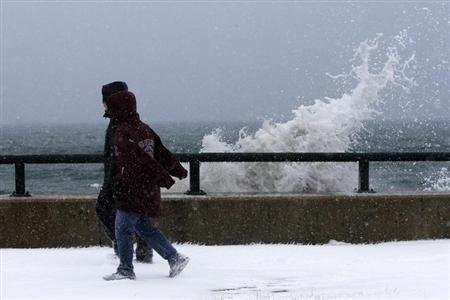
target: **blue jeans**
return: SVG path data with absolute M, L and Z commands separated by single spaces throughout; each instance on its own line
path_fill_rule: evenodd
M 132 261 L 133 259 L 133 234 L 137 233 L 141 238 L 145 242 L 155 250 L 160 256 L 169 261 L 174 260 L 177 256 L 177 250 L 173 247 L 171 243 L 158 228 L 153 225 L 151 219 L 142 214 L 130 212 L 126 212 L 118 209 L 117 211 L 115 223 L 115 231 L 118 248 L 120 263 L 117 272 L 124 274 L 134 274 Z

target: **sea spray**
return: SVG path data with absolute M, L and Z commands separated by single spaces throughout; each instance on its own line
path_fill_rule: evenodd
M 430 192 L 434 191 L 441 192 L 449 192 L 450 190 L 450 172 L 448 168 L 447 167 L 443 167 L 443 168 L 431 176 L 425 178 L 425 186 L 424 191 Z
M 293 111 L 293 118 L 286 122 L 265 121 L 260 129 L 253 134 L 249 134 L 244 127 L 240 132 L 236 143 L 227 143 L 223 138 L 221 131 L 217 129 L 203 138 L 201 152 L 348 152 L 351 148 L 353 138 L 364 126 L 364 122 L 375 117 L 378 112 L 376 108 L 380 101 L 380 92 L 390 86 L 398 86 L 406 90 L 414 84 L 414 79 L 405 75 L 406 71 L 414 60 L 414 54 L 403 60 L 395 46 L 390 45 L 380 50 L 381 33 L 375 39 L 362 42 L 355 50 L 354 65 L 349 74 L 336 77 L 351 77 L 355 82 L 355 87 L 348 93 L 343 94 L 340 98 L 326 98 L 316 101 L 311 105 L 302 105 Z M 357 185 L 357 165 L 353 163 L 206 163 L 201 165 L 201 183 L 204 190 L 211 192 L 322 192 L 334 191 L 351 192 Z M 384 62 L 377 61 L 373 62 L 374 53 L 378 53 L 384 50 L 385 58 Z M 403 33 L 391 40 L 404 47 L 404 37 L 407 33 Z M 374 65 L 382 66 L 378 71 Z

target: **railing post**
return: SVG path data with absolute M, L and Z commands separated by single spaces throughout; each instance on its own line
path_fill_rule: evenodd
M 191 195 L 205 195 L 206 193 L 200 189 L 200 161 L 197 159 L 193 159 L 189 161 L 189 166 L 190 186 L 190 190 L 186 192 L 186 194 Z
M 10 196 L 17 197 L 27 197 L 31 195 L 29 193 L 25 191 L 25 164 L 22 162 L 16 162 L 15 165 L 15 192 Z
M 367 160 L 359 160 L 358 163 L 359 167 L 358 186 L 358 193 L 367 193 L 372 192 L 374 191 L 369 189 L 369 161 Z

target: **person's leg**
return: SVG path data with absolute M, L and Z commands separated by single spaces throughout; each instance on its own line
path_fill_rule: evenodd
M 116 228 L 116 234 L 120 263 L 117 272 L 125 275 L 134 274 L 132 259 L 133 261 L 133 235 L 138 218 L 137 214 L 125 212 L 121 210 L 117 210 L 115 226 Z
M 177 254 L 177 250 L 173 247 L 171 243 L 159 229 L 153 225 L 151 219 L 142 215 L 138 219 L 136 223 L 136 233 L 150 246 L 162 257 L 167 260 L 173 257 Z
M 117 210 L 116 217 L 115 227 L 116 231 L 115 233 L 117 240 L 119 259 L 120 257 L 120 264 L 116 272 L 110 275 L 104 276 L 103 279 L 108 281 L 112 280 L 129 279 L 135 279 L 135 276 L 132 263 L 133 257 L 133 234 L 135 231 L 135 225 L 138 218 L 138 214 L 128 213 L 121 210 Z
M 147 243 L 141 239 L 137 233 L 136 236 L 136 242 L 137 244 L 135 254 L 136 252 L 136 260 L 140 262 L 147 263 L 152 263 L 153 261 L 153 249 L 147 245 Z
M 174 277 L 181 273 L 181 271 L 185 268 L 189 261 L 189 258 L 177 252 L 177 250 L 173 247 L 171 243 L 160 230 L 153 225 L 151 219 L 141 215 L 136 223 L 136 233 L 160 255 L 169 262 L 170 270 L 169 277 Z
M 112 242 L 115 242 L 115 225 L 116 209 L 113 202 L 112 196 L 108 188 L 102 188 L 97 199 L 96 206 L 96 210 L 97 218 L 102 228 L 108 237 Z

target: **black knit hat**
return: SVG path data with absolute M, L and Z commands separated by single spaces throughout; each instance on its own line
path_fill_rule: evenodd
M 122 91 L 128 91 L 128 87 L 126 83 L 121 81 L 117 81 L 104 85 L 102 88 L 102 100 L 105 101 L 106 101 L 107 98 L 113 94 Z

